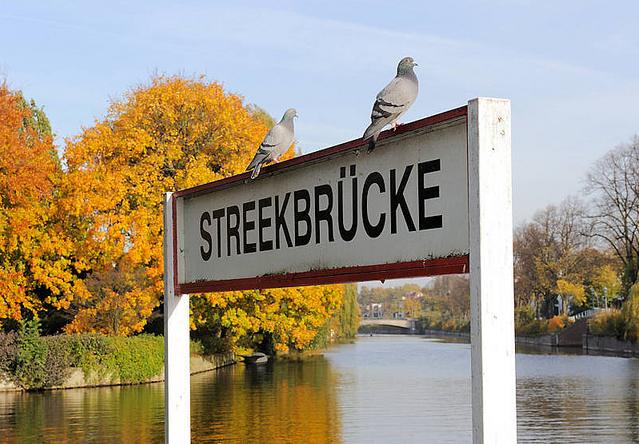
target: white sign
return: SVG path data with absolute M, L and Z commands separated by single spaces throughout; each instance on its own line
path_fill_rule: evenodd
M 169 444 L 190 442 L 189 379 L 189 293 L 348 282 L 453 273 L 470 273 L 471 313 L 471 353 L 473 444 L 516 443 L 516 414 L 513 285 L 510 102 L 502 99 L 476 98 L 463 107 L 401 126 L 397 131 L 383 132 L 375 152 L 366 154 L 366 144 L 360 139 L 267 167 L 255 181 L 250 181 L 248 173 L 165 195 L 164 221 L 165 291 L 165 439 Z
M 178 284 L 198 284 L 198 288 L 225 289 L 224 282 L 262 278 L 260 287 L 285 285 L 287 276 L 292 285 L 296 276 L 323 271 L 336 275 L 343 274 L 346 280 L 359 271 L 373 268 L 377 273 L 386 266 L 406 265 L 421 261 L 418 267 L 403 267 L 407 276 L 412 273 L 425 274 L 426 262 L 438 258 L 459 258 L 467 255 L 469 250 L 468 217 L 467 126 L 465 116 L 452 115 L 448 120 L 423 119 L 381 141 L 376 150 L 369 154 L 360 146 L 332 149 L 302 157 L 293 166 L 279 165 L 264 170 L 257 180 L 252 181 L 243 176 L 232 182 L 224 181 L 177 193 Z M 245 287 L 256 287 L 255 282 L 247 281 Z

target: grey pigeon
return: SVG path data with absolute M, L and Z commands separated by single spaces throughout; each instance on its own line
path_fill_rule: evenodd
M 272 161 L 276 161 L 287 151 L 294 141 L 294 118 L 298 116 L 296 110 L 291 108 L 286 111 L 279 123 L 270 129 L 257 151 L 253 159 L 247 168 L 247 171 L 253 170 L 251 175 L 251 179 L 255 179 L 264 165 Z
M 368 151 L 371 152 L 375 147 L 377 139 L 382 130 L 386 125 L 391 124 L 395 129 L 397 120 L 403 115 L 414 102 L 418 93 L 418 80 L 413 70 L 413 66 L 418 66 L 414 61 L 412 57 L 405 57 L 399 62 L 396 76 L 383 90 L 379 92 L 374 103 L 371 115 L 371 123 L 363 135 L 364 140 L 370 139 Z

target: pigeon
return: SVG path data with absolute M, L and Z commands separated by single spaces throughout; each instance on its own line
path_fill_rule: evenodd
M 401 115 L 403 115 L 414 102 L 418 93 L 418 80 L 413 70 L 413 66 L 418 66 L 414 61 L 412 57 L 405 57 L 399 62 L 396 76 L 383 90 L 379 92 L 374 103 L 371 115 L 371 123 L 366 130 L 363 136 L 363 141 L 370 138 L 368 151 L 369 153 L 374 150 L 379 135 L 384 127 L 390 123 L 394 130 L 397 125 L 397 121 Z
M 272 161 L 276 161 L 287 151 L 294 141 L 294 118 L 298 116 L 295 109 L 291 108 L 286 111 L 281 119 L 267 134 L 258 149 L 253 159 L 248 166 L 246 171 L 252 170 L 251 179 L 255 179 L 259 174 L 262 166 Z

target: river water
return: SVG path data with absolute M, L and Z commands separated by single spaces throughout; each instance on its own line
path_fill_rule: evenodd
M 466 443 L 471 441 L 470 344 L 409 336 L 358 337 L 354 343 L 335 346 L 323 355 L 296 361 L 280 361 L 256 369 L 239 365 L 191 377 L 192 442 L 266 443 Z M 622 443 L 639 442 L 639 360 L 576 354 L 551 354 L 528 350 L 517 353 L 517 394 L 519 443 Z M 42 393 L 0 394 L 0 443 L 19 442 L 78 442 L 134 443 L 163 442 L 163 384 L 137 386 L 70 390 Z

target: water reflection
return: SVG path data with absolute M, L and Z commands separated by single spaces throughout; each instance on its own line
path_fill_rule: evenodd
M 192 378 L 192 403 L 197 406 L 192 415 L 193 442 L 226 442 L 257 443 L 280 442 L 303 443 L 340 443 L 340 420 L 336 390 L 336 377 L 329 364 L 321 355 L 298 362 L 280 361 L 274 364 L 254 367 L 236 366 L 227 368 L 215 373 L 207 373 Z
M 193 442 L 272 443 L 335 443 L 404 442 L 467 443 L 471 438 L 470 371 L 470 348 L 468 344 L 402 336 L 360 337 L 355 343 L 332 348 L 326 355 L 295 362 L 280 361 L 261 367 L 236 366 L 191 377 Z M 519 441 L 523 443 L 554 443 L 639 442 L 639 360 L 575 354 L 555 354 L 520 349 L 517 356 Z M 64 442 L 150 443 L 163 442 L 163 384 L 72 390 L 42 393 L 0 393 L 0 443 L 29 442 Z
M 90 442 L 157 442 L 163 440 L 163 391 L 161 385 L 138 386 L 67 390 L 42 393 L 0 393 L 0 442 L 44 442 L 67 443 Z
M 639 374 L 639 361 L 635 359 L 616 358 L 597 356 L 576 356 L 548 355 L 544 356 L 518 355 L 518 409 L 520 442 L 639 442 L 638 423 L 639 418 L 638 387 L 636 381 Z

